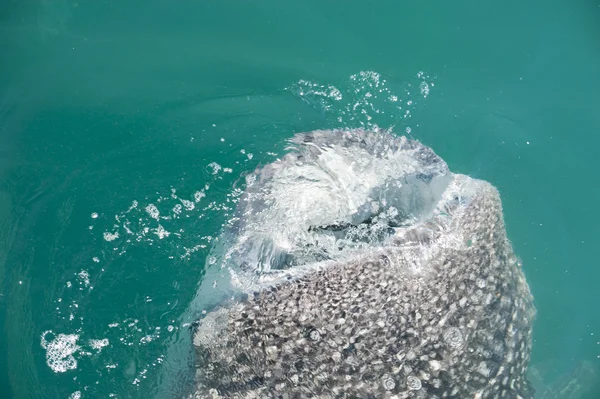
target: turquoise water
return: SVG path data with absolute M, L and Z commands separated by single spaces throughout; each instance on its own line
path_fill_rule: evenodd
M 571 369 L 586 364 L 579 398 L 600 398 L 600 312 L 600 271 L 597 260 L 600 217 L 595 208 L 600 201 L 596 155 L 600 142 L 600 4 L 597 0 L 542 2 L 440 1 L 420 2 L 214 1 L 31 1 L 6 0 L 0 7 L 0 244 L 0 395 L 4 398 L 172 397 L 181 389 L 190 353 L 180 349 L 191 331 L 183 315 L 196 294 L 209 250 L 234 209 L 243 174 L 282 155 L 285 140 L 296 132 L 338 127 L 378 126 L 422 140 L 446 160 L 452 170 L 493 182 L 502 195 L 508 233 L 523 264 L 538 307 L 531 366 L 539 387 L 548 387 L 574 375 Z

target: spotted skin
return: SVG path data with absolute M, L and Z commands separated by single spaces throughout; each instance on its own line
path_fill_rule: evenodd
M 533 398 L 533 391 L 525 376 L 531 349 L 531 326 L 535 313 L 531 294 L 520 265 L 506 236 L 499 193 L 491 184 L 455 174 L 452 188 L 458 192 L 468 184 L 473 194 L 466 205 L 458 206 L 450 201 L 426 220 L 406 228 L 403 234 L 384 246 L 347 261 L 328 261 L 311 272 L 254 293 L 244 300 L 224 305 L 201 320 L 194 337 L 197 359 L 196 389 L 192 398 Z

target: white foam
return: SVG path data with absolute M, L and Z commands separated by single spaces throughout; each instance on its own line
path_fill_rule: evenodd
M 76 391 L 72 393 L 69 397 L 69 399 L 81 399 L 81 393 L 80 391 Z
M 148 214 L 154 219 L 158 220 L 160 215 L 160 213 L 157 207 L 153 204 L 149 204 L 145 209 Z
M 127 252 L 128 247 L 147 244 L 152 245 L 160 240 L 169 241 L 174 239 L 187 238 L 187 240 L 195 249 L 206 248 L 206 244 L 197 242 L 197 240 L 208 241 L 205 237 L 193 237 L 193 232 L 187 233 L 185 229 L 178 225 L 179 220 L 194 216 L 200 219 L 210 216 L 207 210 L 211 212 L 228 212 L 232 209 L 225 204 L 212 203 L 206 207 L 202 207 L 197 204 L 206 196 L 210 187 L 209 183 L 204 183 L 202 188 L 194 192 L 191 198 L 185 200 L 175 188 L 170 187 L 167 195 L 162 195 L 157 192 L 156 198 L 146 198 L 141 202 L 134 201 L 128 208 L 114 215 L 116 222 L 112 227 L 101 227 L 104 240 L 108 242 L 115 241 L 113 250 L 117 252 L 118 257 Z M 168 255 L 171 259 L 177 257 L 188 257 L 192 251 L 188 251 L 187 246 L 180 246 L 175 247 L 176 254 Z M 185 237 L 192 234 L 191 238 Z
M 81 348 L 77 344 L 80 335 L 75 334 L 59 334 L 49 341 L 46 338 L 49 334 L 53 334 L 52 331 L 45 331 L 41 337 L 41 345 L 46 351 L 46 364 L 56 373 L 62 373 L 69 370 L 73 370 L 77 368 L 77 361 L 73 355 Z
M 182 211 L 182 205 L 180 204 L 176 204 L 173 208 L 173 212 L 177 215 L 179 215 Z
M 430 92 L 430 88 L 427 82 L 421 82 L 420 87 L 420 91 L 424 98 L 428 96 Z
M 119 233 L 117 232 L 112 233 L 110 232 L 104 232 L 103 236 L 106 241 L 110 242 L 115 240 L 115 239 L 119 238 Z
M 158 239 L 162 239 L 169 236 L 171 234 L 169 231 L 165 230 L 163 226 L 161 225 L 160 224 L 156 230 L 155 230 L 154 234 L 155 234 L 160 238 Z
M 81 283 L 82 283 L 87 287 L 90 285 L 89 274 L 86 270 L 83 270 L 78 273 L 78 276 Z
M 205 193 L 201 191 L 197 191 L 196 193 L 195 191 L 194 198 L 195 202 L 199 202 L 202 198 L 206 197 L 206 195 Z
M 374 71 L 361 71 L 350 76 L 343 92 L 331 85 L 305 80 L 300 80 L 286 89 L 303 99 L 303 101 L 323 111 L 334 113 L 338 122 L 345 124 L 358 122 L 361 126 L 377 127 L 380 115 L 397 115 L 398 120 L 412 117 L 409 107 L 415 110 L 412 99 L 417 99 L 416 95 L 420 93 L 421 98 L 426 98 L 434 84 L 431 78 L 422 71 L 416 75 L 417 81 L 401 82 L 403 89 L 396 86 L 393 91 L 387 80 L 380 74 Z M 386 116 L 384 124 L 389 125 L 389 116 Z M 399 90 L 404 90 L 403 94 L 399 96 Z
M 439 195 L 437 185 L 439 179 L 442 192 L 449 179 L 444 177 L 448 171 L 444 163 L 422 164 L 423 148 L 409 145 L 406 139 L 360 130 L 352 132 L 315 132 L 309 144 L 305 144 L 302 137 L 292 141 L 294 148 L 304 145 L 311 149 L 318 147 L 319 151 L 302 150 L 303 157 L 301 163 L 293 153 L 266 166 L 260 175 L 248 175 L 245 197 L 232 221 L 232 229 L 223 249 L 218 243 L 208 259 L 209 265 L 219 262 L 215 275 L 225 268 L 248 271 L 261 275 L 278 269 L 282 261 L 287 263 L 291 258 L 296 264 L 312 263 L 318 259 L 338 259 L 379 245 L 389 230 L 387 220 L 402 218 L 404 213 L 417 217 L 422 212 L 429 212 Z M 348 229 L 344 236 L 338 237 L 325 231 L 311 230 L 314 226 L 334 225 L 340 222 L 358 227 L 371 214 L 378 214 L 379 223 L 374 219 L 368 227 Z M 235 287 L 253 283 L 253 276 L 242 272 L 232 274 L 232 282 Z M 429 173 L 436 177 L 429 183 L 421 182 L 412 176 L 417 172 Z M 374 88 L 383 83 L 377 75 L 372 75 Z M 371 146 L 346 144 L 361 141 L 374 142 Z M 398 184 L 406 179 L 410 179 L 411 184 Z M 221 277 L 216 276 L 211 281 L 224 281 Z
M 105 347 L 109 345 L 109 340 L 105 338 L 103 339 L 90 339 L 88 342 L 91 347 L 99 352 Z
M 213 175 L 217 174 L 222 168 L 219 164 L 215 162 L 212 162 L 208 164 L 208 168 L 210 168 Z
M 140 344 L 146 344 L 153 341 L 153 340 L 157 338 L 157 336 L 155 335 L 147 335 L 143 337 L 139 340 Z
M 180 199 L 180 200 L 182 204 L 186 209 L 186 210 L 190 211 L 194 209 L 195 207 L 195 206 L 194 202 L 188 200 Z

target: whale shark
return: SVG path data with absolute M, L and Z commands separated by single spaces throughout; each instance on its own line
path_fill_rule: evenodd
M 318 130 L 294 135 L 283 157 L 248 174 L 233 217 L 211 255 L 211 268 L 228 277 L 222 300 L 198 319 L 194 330 L 195 374 L 191 398 L 531 398 L 535 393 L 527 378 L 536 308 L 521 265 L 507 236 L 499 192 L 489 182 L 450 172 L 448 165 L 433 150 L 417 140 L 375 129 Z

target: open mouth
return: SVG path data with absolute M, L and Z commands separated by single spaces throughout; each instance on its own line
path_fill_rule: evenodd
M 390 239 L 397 236 L 417 223 L 428 220 L 440 202 L 443 192 L 451 180 L 452 176 L 429 176 L 420 174 L 406 177 L 400 181 L 390 181 L 373 189 L 368 199 L 353 213 L 337 221 L 321 224 L 311 224 L 290 246 L 280 245 L 267 237 L 266 241 L 271 255 L 268 265 L 261 265 L 262 270 L 284 270 L 289 268 L 327 260 L 334 260 L 347 253 L 392 245 Z
M 227 232 L 227 247 L 215 252 L 221 265 L 250 279 L 274 272 L 325 261 L 342 259 L 354 253 L 383 247 L 393 243 L 394 236 L 416 224 L 429 219 L 454 177 L 443 161 L 428 148 L 414 141 L 359 130 L 350 132 L 315 132 L 294 138 L 294 150 L 279 160 L 256 171 L 247 178 L 247 188 L 238 206 L 236 223 Z

